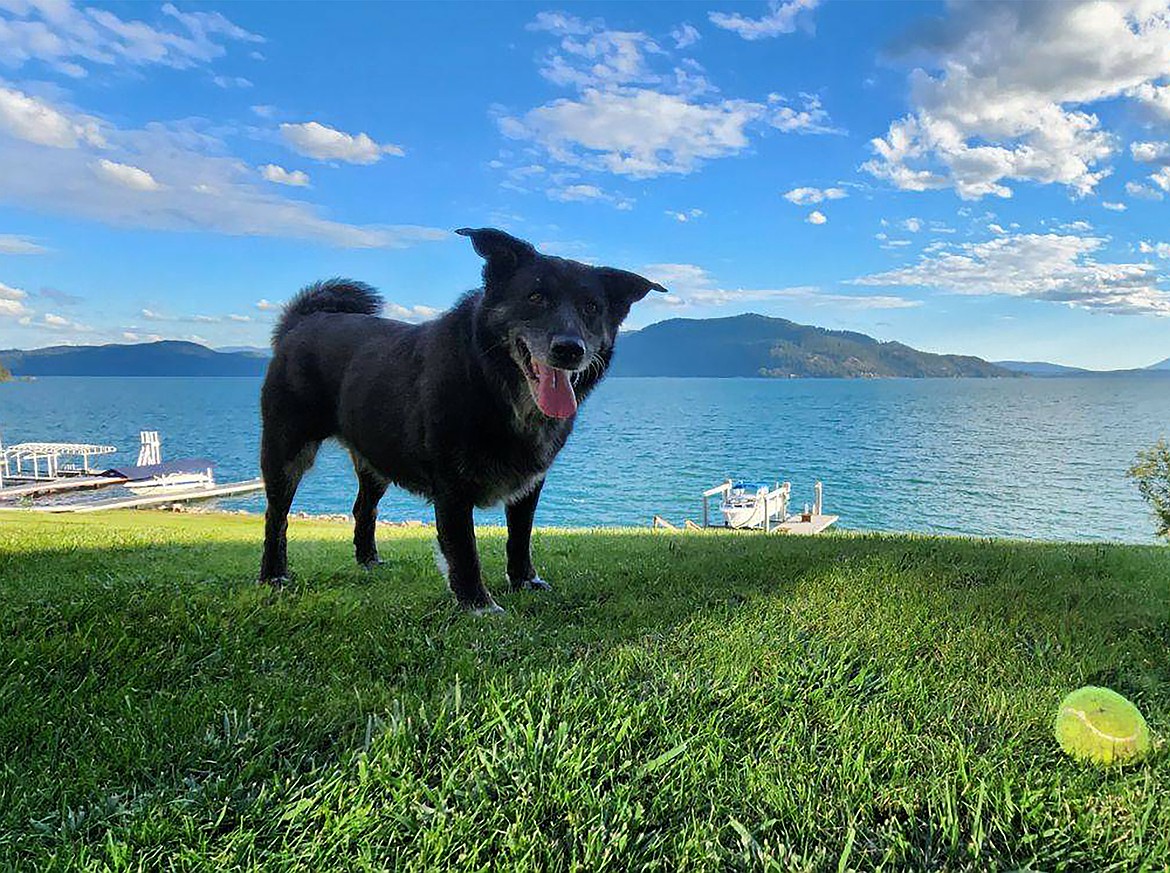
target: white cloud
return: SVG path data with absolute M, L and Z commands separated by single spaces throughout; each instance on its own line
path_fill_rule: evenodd
M 689 57 L 676 64 L 668 52 L 646 33 L 610 30 L 599 19 L 587 22 L 565 13 L 539 13 L 528 29 L 554 34 L 559 42 L 540 59 L 540 74 L 551 82 L 575 90 L 575 97 L 557 99 L 518 115 L 500 115 L 498 125 L 506 137 L 535 143 L 552 162 L 582 170 L 640 178 L 693 173 L 707 161 L 740 153 L 751 145 L 749 133 L 770 128 L 792 133 L 834 133 L 828 115 L 815 95 L 801 94 L 796 106 L 779 95 L 769 95 L 767 102 L 719 97 L 699 64 Z
M 0 317 L 18 318 L 30 316 L 32 311 L 22 301 L 28 297 L 27 293 L 21 289 L 10 286 L 0 282 Z
M 1131 181 L 1126 183 L 1125 189 L 1128 194 L 1139 199 L 1156 200 L 1163 200 L 1163 194 L 1157 190 L 1136 182 Z
M 28 293 L 23 290 L 0 282 L 0 299 L 15 300 L 25 299 Z
M 151 192 L 160 190 L 162 187 L 149 172 L 138 167 L 112 161 L 102 158 L 97 161 L 94 166 L 99 175 L 116 184 L 135 191 Z
M 265 298 L 263 298 L 256 302 L 255 306 L 258 310 L 266 312 L 279 310 L 283 304 L 270 301 Z
M 680 50 L 688 47 L 694 44 L 700 40 L 701 34 L 695 27 L 688 23 L 683 23 L 671 31 L 671 36 L 675 43 L 675 48 Z
M 1011 181 L 1065 185 L 1076 195 L 1089 194 L 1112 169 L 1104 164 L 1116 151 L 1116 137 L 1101 128 L 1098 117 L 1085 109 L 1096 102 L 1136 95 L 1143 84 L 1170 75 L 1170 19 L 1164 5 L 1142 0 L 1119 0 L 1113 3 L 1059 0 L 1016 3 L 959 1 L 948 6 L 949 16 L 913 48 L 926 63 L 910 75 L 913 113 L 892 123 L 886 136 L 871 142 L 875 157 L 862 168 L 902 190 L 953 188 L 962 199 L 1012 195 Z
M 284 123 L 280 125 L 280 131 L 286 143 L 295 151 L 301 155 L 323 161 L 336 160 L 354 164 L 367 165 L 379 162 L 384 155 L 403 157 L 404 151 L 400 146 L 389 144 L 379 144 L 364 132 L 354 135 L 331 128 L 314 121 L 305 123 Z
M 1140 141 L 1130 143 L 1130 149 L 1133 160 L 1140 163 L 1170 163 L 1170 142 L 1160 141 Z
M 1149 178 L 1154 184 L 1164 192 L 1170 192 L 1170 166 L 1160 168 L 1156 173 L 1150 175 Z
M 1127 95 L 1134 98 L 1157 118 L 1162 121 L 1170 120 L 1170 86 L 1164 85 L 1156 85 L 1150 82 L 1144 82 L 1129 91 Z
M 912 233 L 917 233 L 922 230 L 924 223 L 921 219 L 912 217 L 902 221 L 902 227 L 906 230 Z
M 221 324 L 225 323 L 240 324 L 252 323 L 254 320 L 251 316 L 233 313 L 222 316 L 205 314 L 183 315 L 176 316 L 167 314 L 148 308 L 144 308 L 139 311 L 139 316 L 146 321 L 180 323 L 203 324 Z M 278 308 L 274 305 L 269 308 Z
M 541 59 L 540 74 L 556 85 L 584 88 L 623 85 L 634 83 L 651 84 L 661 82 L 661 76 L 649 67 L 646 54 L 661 54 L 662 50 L 652 38 L 641 32 L 608 30 L 599 22 L 587 23 L 563 13 L 539 13 L 527 29 L 548 32 L 561 37 L 557 48 L 549 50 Z
M 68 116 L 41 100 L 20 91 L 0 86 L 0 132 L 30 143 L 58 148 L 78 148 L 83 142 L 100 148 L 106 145 L 96 120 L 78 115 Z
M 1146 241 L 1141 241 L 1139 245 L 1139 252 L 1146 254 L 1153 254 L 1162 259 L 1170 259 L 1170 243 L 1164 242 L 1153 243 Z
M 705 214 L 702 209 L 693 208 L 685 211 L 664 210 L 665 214 L 673 218 L 680 223 L 685 223 L 701 217 Z
M 529 111 L 522 119 L 507 118 L 500 121 L 503 132 L 511 138 L 532 140 L 545 149 L 553 160 L 574 166 L 638 178 L 648 178 L 665 174 L 688 174 L 698 169 L 705 160 L 732 155 L 749 147 L 746 126 L 763 117 L 763 106 L 746 101 L 730 100 L 708 103 L 691 102 L 684 97 L 646 89 L 632 89 L 619 92 L 588 90 L 577 100 L 561 99 Z
M 823 109 L 820 99 L 815 95 L 802 92 L 800 96 L 802 103 L 801 109 L 789 106 L 787 98 L 775 93 L 768 95 L 769 111 L 767 115 L 767 123 L 772 127 L 787 133 L 810 134 L 842 134 L 842 130 L 832 125 L 828 113 Z
M 1127 207 L 1125 203 L 1119 202 L 1102 201 L 1102 207 L 1109 211 L 1122 212 L 1126 211 Z
M 71 77 L 85 77 L 88 67 L 141 66 L 156 64 L 176 68 L 187 68 L 206 63 L 225 54 L 228 42 L 263 42 L 263 38 L 236 25 L 218 12 L 182 12 L 167 2 L 153 23 L 122 18 L 110 10 L 95 7 L 77 8 L 68 0 L 45 2 L 41 0 L 6 0 L 0 7 L 0 62 L 17 69 L 35 60 Z
M 848 193 L 842 188 L 834 187 L 823 189 L 812 187 L 799 187 L 791 190 L 782 195 L 789 202 L 799 206 L 811 205 L 830 200 L 844 199 Z
M 814 287 L 803 286 L 775 289 L 724 289 L 707 270 L 698 265 L 683 263 L 646 264 L 641 273 L 670 289 L 669 299 L 664 302 L 656 296 L 655 301 L 676 308 L 696 305 L 711 306 L 740 305 L 759 302 L 784 302 L 849 309 L 896 309 L 916 307 L 920 303 L 900 297 L 885 295 L 848 295 L 825 293 Z
M 769 13 L 761 18 L 748 18 L 737 13 L 730 14 L 718 12 L 709 12 L 708 19 L 718 27 L 735 32 L 744 39 L 753 41 L 791 33 L 796 29 L 801 13 L 813 9 L 819 4 L 819 0 L 769 0 Z
M 358 226 L 323 218 L 312 203 L 284 198 L 259 182 L 251 167 L 228 153 L 226 144 L 208 132 L 199 120 L 172 124 L 151 123 L 139 129 L 122 129 L 41 100 L 37 102 L 66 120 L 57 130 L 84 130 L 91 122 L 101 135 L 100 145 L 92 137 L 78 136 L 75 142 L 42 143 L 0 135 L 0 193 L 10 206 L 100 221 L 112 225 L 188 231 L 207 231 L 238 236 L 264 236 L 308 240 L 349 248 L 405 247 L 420 242 L 448 238 L 446 230 L 408 225 Z M 147 193 L 151 196 L 127 196 L 131 192 Z
M 87 333 L 93 331 L 92 327 L 52 313 L 44 313 L 40 322 L 34 322 L 33 325 L 56 330 L 67 330 L 82 333 Z
M 250 106 L 250 111 L 261 118 L 270 119 L 276 115 L 277 111 L 275 106 L 264 104 Z
M 0 234 L 0 254 L 13 255 L 25 255 L 42 254 L 49 250 L 45 247 L 32 241 L 29 237 L 9 234 Z
M 406 306 L 392 302 L 386 302 L 383 308 L 384 313 L 389 317 L 405 321 L 416 322 L 430 319 L 441 313 L 442 310 L 423 305 Z
M 305 172 L 298 170 L 289 171 L 279 165 L 271 164 L 264 164 L 259 169 L 264 179 L 277 184 L 296 187 L 307 187 L 310 183 L 310 178 Z
M 598 202 L 607 203 L 621 210 L 631 209 L 635 201 L 622 195 L 607 193 L 595 185 L 585 184 L 572 184 L 566 186 L 550 188 L 546 190 L 548 197 L 553 200 L 560 202 Z
M 241 89 L 253 87 L 253 83 L 246 78 L 217 75 L 212 78 L 213 84 L 223 89 L 239 88 Z
M 824 225 L 827 221 L 826 216 L 818 210 L 815 210 L 806 217 L 806 222 L 815 225 Z
M 962 295 L 998 295 L 1052 301 L 1088 309 L 1121 314 L 1170 315 L 1170 294 L 1157 287 L 1161 279 L 1152 264 L 1098 262 L 1093 256 L 1107 241 L 1101 238 L 1062 234 L 1023 234 L 997 237 L 983 242 L 940 247 L 921 256 L 917 264 L 852 280 L 856 284 L 871 286 L 921 287 Z

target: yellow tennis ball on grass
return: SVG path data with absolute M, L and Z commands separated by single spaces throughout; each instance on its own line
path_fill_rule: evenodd
M 1132 763 L 1140 760 L 1149 752 L 1151 745 L 1150 732 L 1145 720 L 1137 708 L 1123 696 L 1105 687 L 1086 686 L 1069 693 L 1060 704 L 1054 727 L 1056 739 L 1064 751 L 1075 758 L 1104 765 Z

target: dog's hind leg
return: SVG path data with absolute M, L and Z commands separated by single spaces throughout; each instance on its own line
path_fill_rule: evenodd
M 359 489 L 353 508 L 355 524 L 353 539 L 356 559 L 359 564 L 366 567 L 372 567 L 381 563 L 378 553 L 375 535 L 377 508 L 378 503 L 388 487 L 388 483 L 369 469 L 363 460 L 355 454 L 353 458 L 359 485 Z
M 320 441 L 294 440 L 283 434 L 273 434 L 267 426 L 262 437 L 261 454 L 261 471 L 264 479 L 267 502 L 265 518 L 265 542 L 259 578 L 261 582 L 279 585 L 288 579 L 287 554 L 287 516 L 301 478 L 314 461 Z
M 505 508 L 508 532 L 507 545 L 507 577 L 514 590 L 530 589 L 539 590 L 550 590 L 551 586 L 537 575 L 531 559 L 531 535 L 534 517 L 543 484 L 542 478 L 530 492 Z
M 496 604 L 482 581 L 474 528 L 473 507 L 471 502 L 448 493 L 435 496 L 435 510 L 438 544 L 447 567 L 446 573 L 449 587 L 462 607 L 478 615 L 502 613 L 503 609 Z

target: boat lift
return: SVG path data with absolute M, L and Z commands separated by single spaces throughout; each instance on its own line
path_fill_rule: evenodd
M 787 482 L 772 485 L 738 482 L 728 479 L 723 483 L 703 492 L 703 528 L 711 527 L 710 498 L 720 496 L 719 510 L 723 517 L 723 526 L 735 529 L 759 530 L 768 533 L 813 534 L 820 533 L 838 521 L 840 516 L 823 514 L 823 484 L 816 480 L 814 487 L 814 502 L 811 508 L 806 504 L 803 512 L 789 513 L 791 484 Z
M 105 445 L 56 442 L 25 442 L 6 447 L 0 444 L 0 487 L 4 487 L 7 480 L 23 483 L 47 482 L 74 476 L 90 476 L 97 472 L 90 464 L 92 457 L 116 453 L 116 447 Z M 62 464 L 62 458 L 80 458 L 80 467 L 77 461 Z

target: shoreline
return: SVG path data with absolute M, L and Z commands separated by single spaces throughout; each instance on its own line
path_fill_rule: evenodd
M 757 535 L 782 539 L 798 538 L 814 540 L 828 536 L 851 538 L 885 538 L 958 540 L 1029 546 L 1119 547 L 1163 550 L 1170 559 L 1170 547 L 1155 539 L 1148 542 L 1131 542 L 1120 540 L 1041 539 L 977 533 L 849 528 L 837 525 L 816 535 L 766 534 L 757 530 L 739 530 L 716 526 L 705 528 L 687 529 L 681 526 L 674 530 L 657 528 L 649 522 L 643 525 L 536 525 L 535 529 L 548 533 L 594 533 L 603 532 L 619 534 L 651 533 L 657 535 L 694 534 L 750 536 Z M 179 505 L 111 511 L 121 513 L 151 513 L 179 516 L 215 517 L 262 521 L 265 514 L 249 510 L 190 507 Z M 345 513 L 314 513 L 299 511 L 288 514 L 289 521 L 352 524 L 353 516 Z M 435 530 L 434 520 L 413 519 L 377 520 L 377 528 L 389 530 Z M 37 513 L 9 512 L 0 507 L 0 517 L 10 520 L 14 517 L 29 519 L 42 515 Z M 477 529 L 506 530 L 504 524 L 477 524 Z

